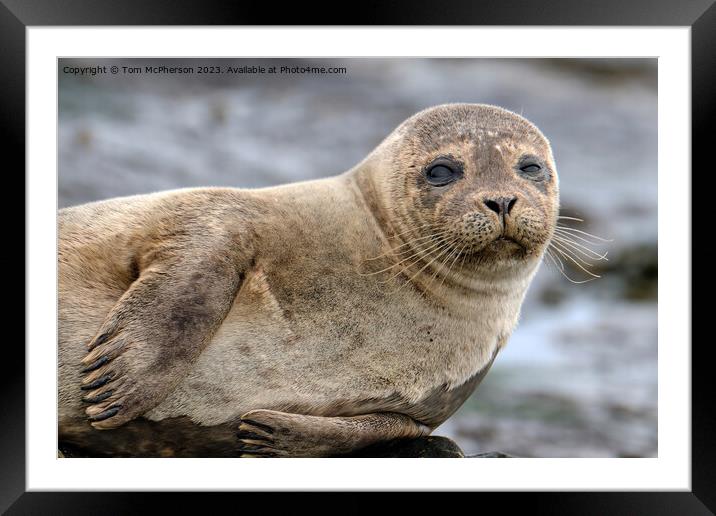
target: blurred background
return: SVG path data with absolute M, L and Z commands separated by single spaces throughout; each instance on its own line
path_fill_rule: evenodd
M 355 165 L 404 119 L 425 107 L 448 102 L 493 103 L 526 116 L 551 140 L 559 173 L 563 215 L 585 220 L 564 223 L 611 240 L 596 249 L 609 255 L 592 269 L 601 279 L 577 285 L 566 280 L 551 262 L 545 261 L 529 291 L 518 327 L 479 389 L 454 416 L 434 433 L 454 438 L 467 454 L 496 450 L 524 457 L 655 457 L 657 453 L 657 59 L 315 59 L 309 60 L 59 59 L 59 208 L 112 197 L 183 187 L 200 186 L 261 187 L 337 174 Z M 147 65 L 186 66 L 317 66 L 346 68 L 343 74 L 110 74 L 111 65 L 143 68 Z M 82 76 L 63 73 L 64 66 L 107 66 L 108 73 Z M 565 272 L 577 281 L 588 277 L 565 260 Z

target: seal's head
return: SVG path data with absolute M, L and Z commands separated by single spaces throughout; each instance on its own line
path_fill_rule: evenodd
M 455 255 L 469 257 L 465 263 L 492 268 L 540 259 L 548 244 L 556 224 L 559 207 L 557 173 L 549 143 L 540 130 L 523 117 L 499 107 L 477 104 L 449 104 L 431 108 L 414 115 L 395 130 L 377 150 L 382 165 L 374 169 L 374 173 L 388 188 L 380 188 L 383 206 L 394 230 L 411 247 L 435 257 L 441 252 L 452 259 Z

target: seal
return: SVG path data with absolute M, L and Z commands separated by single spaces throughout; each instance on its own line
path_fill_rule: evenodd
M 528 120 L 502 108 L 478 104 L 448 104 L 427 109 L 407 119 L 357 166 L 331 178 L 260 189 L 190 188 L 96 202 L 59 210 L 59 440 L 63 448 L 94 456 L 326 456 L 345 454 L 379 442 L 426 435 L 452 415 L 476 388 L 516 325 L 524 296 L 553 235 L 559 209 L 557 172 L 548 139 Z

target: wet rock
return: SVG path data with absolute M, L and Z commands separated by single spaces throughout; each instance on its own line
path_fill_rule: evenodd
M 347 455 L 347 457 L 372 457 L 401 458 L 461 458 L 465 456 L 463 452 L 455 442 L 445 437 L 437 436 L 430 436 L 421 438 L 397 440 L 386 443 L 382 443 L 370 446 L 357 452 Z
M 632 301 L 656 301 L 658 291 L 658 248 L 655 244 L 641 244 L 624 248 L 614 255 L 610 255 L 608 262 L 601 262 L 594 268 L 607 282 L 615 282 L 619 284 L 615 290 L 621 293 L 621 298 Z
M 624 279 L 624 298 L 632 300 L 656 300 L 658 290 L 658 250 L 656 244 L 652 245 L 643 245 L 630 248 L 621 253 L 618 260 L 614 265 L 615 269 L 619 270 Z
M 488 452 L 467 456 L 467 458 L 515 458 L 515 456 L 501 452 Z
M 448 438 L 440 436 L 430 436 L 413 439 L 397 440 L 372 446 L 348 456 L 353 457 L 367 457 L 414 458 L 466 458 L 465 454 L 455 442 Z M 511 458 L 516 456 L 497 451 L 472 454 L 467 458 Z
M 540 292 L 539 298 L 541 302 L 545 305 L 550 306 L 557 306 L 567 299 L 567 293 L 563 287 L 559 286 L 552 285 L 548 285 L 543 288 Z
M 351 454 L 346 455 L 342 457 L 387 458 L 464 458 L 465 454 L 455 442 L 448 438 L 440 436 L 430 436 L 413 439 L 406 439 L 377 444 Z M 515 456 L 500 452 L 487 452 L 468 456 L 472 458 L 506 458 Z M 83 457 L 84 455 L 73 453 L 66 449 L 57 451 L 58 458 L 73 457 Z

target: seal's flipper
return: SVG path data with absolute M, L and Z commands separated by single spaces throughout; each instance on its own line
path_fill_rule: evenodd
M 431 432 L 430 428 L 403 414 L 386 412 L 344 417 L 332 417 L 312 416 L 280 412 L 271 410 L 254 410 L 242 415 L 238 431 L 241 457 L 324 457 L 345 454 L 379 442 L 405 438 L 412 438 L 427 435 Z
M 174 250 L 172 261 L 157 259 L 148 264 L 108 314 L 103 324 L 88 346 L 88 353 L 82 361 L 84 401 L 90 405 L 85 410 L 93 426 L 100 429 L 115 428 L 153 408 L 177 385 L 228 313 L 242 281 L 245 264 L 234 258 L 238 254 L 219 249 L 209 249 L 207 245 L 204 249 L 186 249 L 181 255 Z

